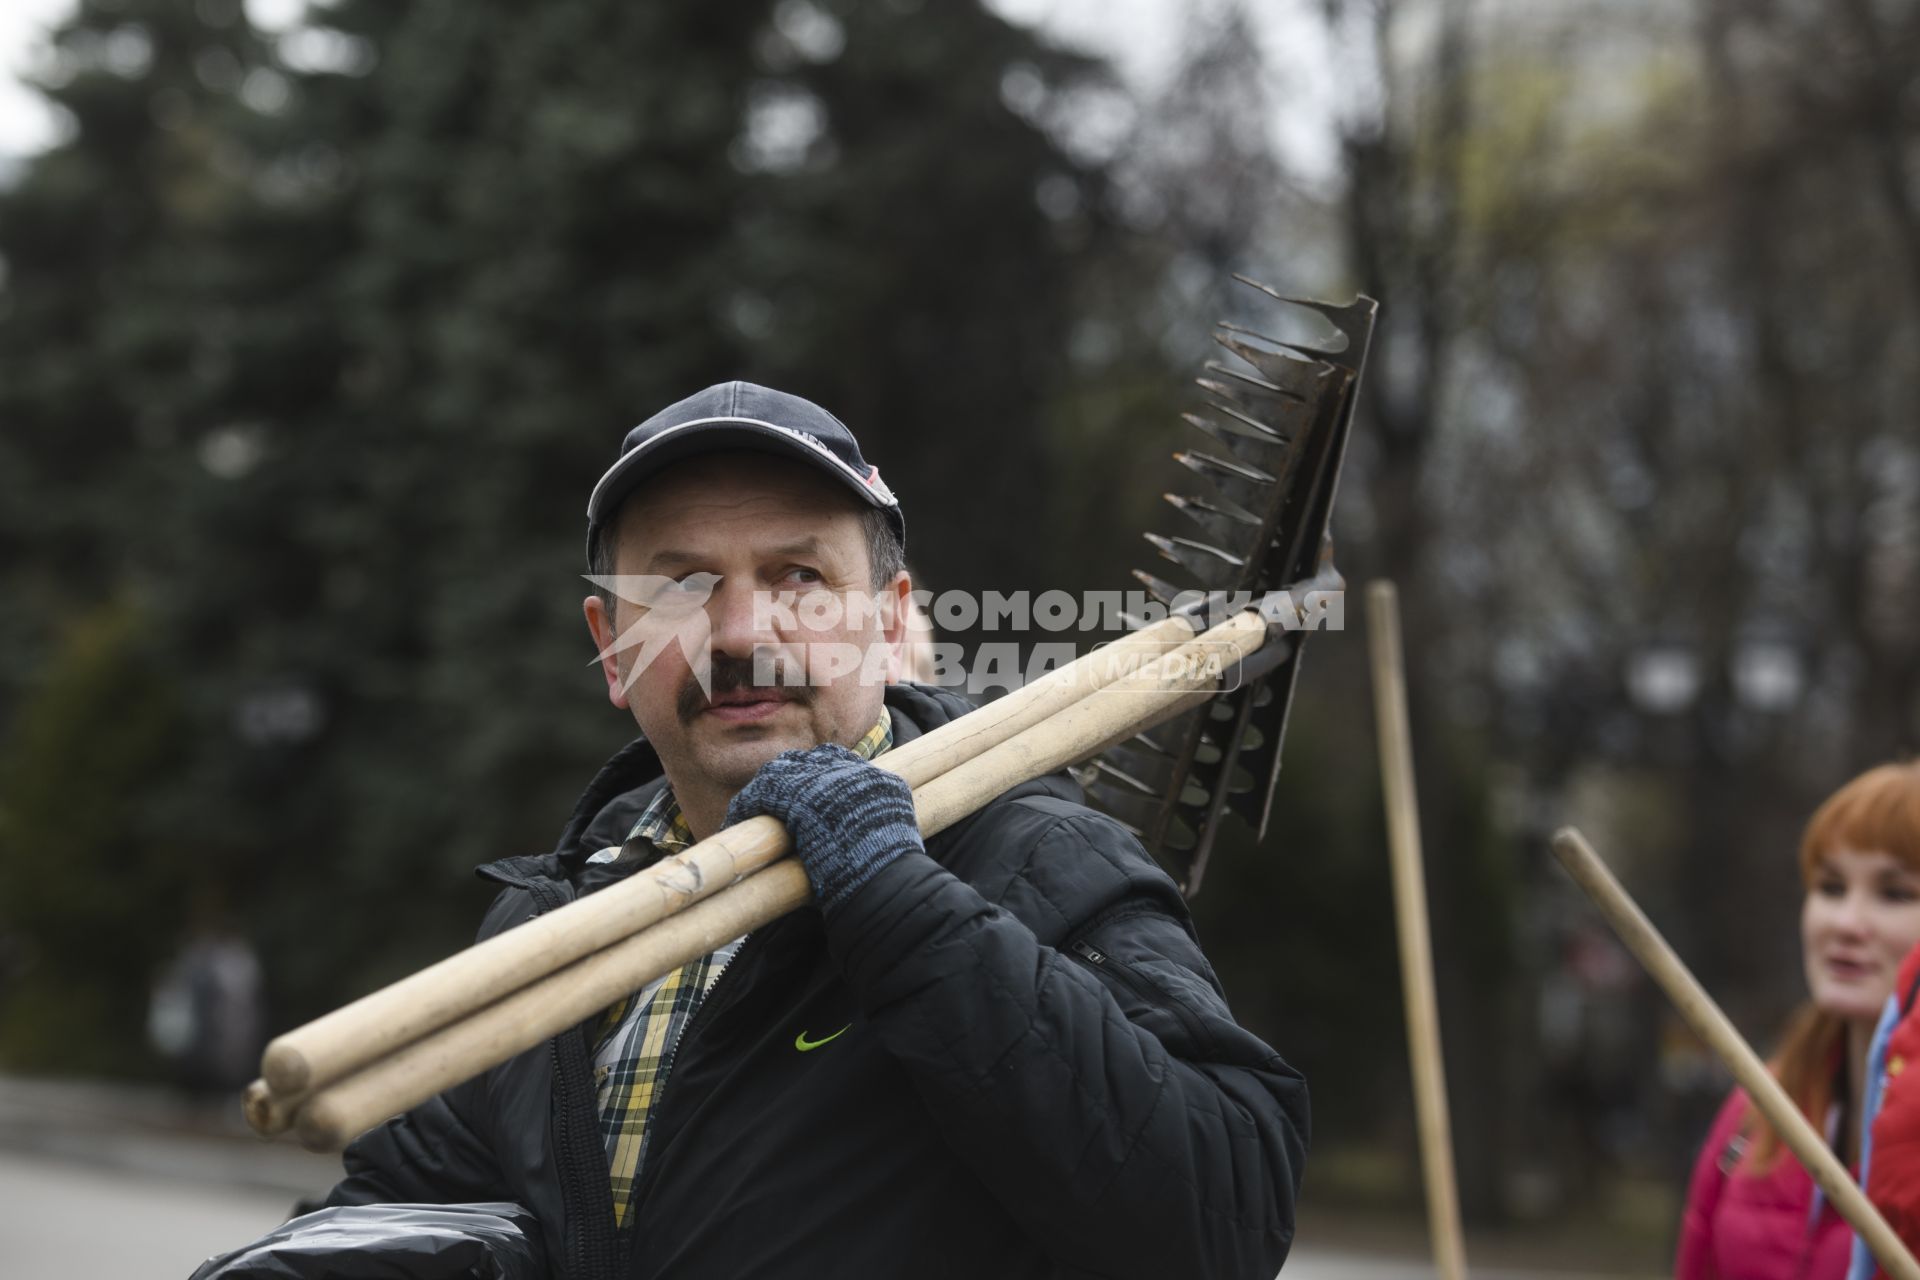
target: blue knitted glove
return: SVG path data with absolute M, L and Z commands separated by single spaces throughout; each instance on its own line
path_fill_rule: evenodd
M 766 764 L 729 803 L 726 825 L 765 813 L 780 819 L 789 832 L 823 913 L 830 916 L 878 871 L 905 852 L 923 850 L 910 787 L 902 777 L 876 767 L 847 748 L 831 743 L 784 753 Z

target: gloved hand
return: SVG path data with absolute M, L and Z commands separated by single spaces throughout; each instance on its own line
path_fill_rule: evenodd
M 823 913 L 830 916 L 878 871 L 905 852 L 923 850 L 909 785 L 899 776 L 876 767 L 845 747 L 830 743 L 787 752 L 768 762 L 729 803 L 726 826 L 763 813 L 779 818 L 787 828 Z

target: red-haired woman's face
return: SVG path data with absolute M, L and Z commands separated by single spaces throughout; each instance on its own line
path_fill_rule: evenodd
M 1825 1012 L 1850 1020 L 1871 1021 L 1879 1018 L 1903 958 L 1920 940 L 1920 873 L 1886 853 L 1838 849 L 1824 855 L 1817 865 L 1804 904 L 1802 918 L 1803 951 L 1808 986 L 1815 1004 Z

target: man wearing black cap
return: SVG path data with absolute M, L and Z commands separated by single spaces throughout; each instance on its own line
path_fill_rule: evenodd
M 378 1128 L 351 1146 L 331 1204 L 512 1200 L 532 1213 L 553 1276 L 1272 1276 L 1287 1253 L 1306 1134 L 1305 1084 L 1274 1052 L 1234 1023 L 1173 884 L 1120 825 L 1083 807 L 1063 774 L 1018 787 L 925 844 L 905 784 L 868 760 L 967 711 L 967 703 L 933 688 L 884 682 L 888 651 L 901 642 L 907 592 L 900 507 L 843 424 L 807 400 L 736 382 L 691 396 L 636 427 L 590 499 L 588 557 L 607 593 L 584 603 L 613 703 L 632 712 L 643 734 L 600 770 L 551 855 L 506 859 L 481 871 L 505 886 L 481 930 L 484 938 L 615 880 L 742 817 L 770 812 L 787 824 L 819 907 L 780 919 L 657 981 L 585 1024 Z
M 622 591 L 604 589 L 584 603 L 614 706 L 629 708 L 660 760 L 696 837 L 719 830 L 728 803 L 762 765 L 782 751 L 831 742 L 853 748 L 883 719 L 884 663 L 866 659 L 899 644 L 910 585 L 903 569 L 904 523 L 897 500 L 842 423 L 807 400 L 736 381 L 710 389 L 661 411 L 628 434 L 622 456 L 596 486 L 589 503 L 588 559 L 600 584 L 628 585 L 627 604 L 680 582 L 699 592 L 704 612 L 641 607 L 622 610 Z M 665 643 L 690 620 L 707 632 L 702 646 Z M 667 627 L 649 634 L 648 621 L 664 614 Z M 755 657 L 770 668 L 755 681 Z

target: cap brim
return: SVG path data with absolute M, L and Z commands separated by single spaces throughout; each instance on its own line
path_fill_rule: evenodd
M 896 528 L 904 539 L 903 523 L 897 503 L 873 470 L 865 477 L 829 450 L 791 429 L 760 420 L 729 417 L 693 420 L 670 427 L 620 457 L 597 482 L 588 500 L 589 557 L 600 528 L 642 482 L 674 463 L 699 454 L 729 450 L 764 452 L 804 461 L 837 480 L 865 502 L 891 515 Z

